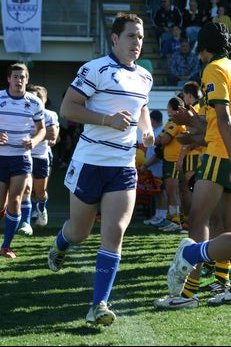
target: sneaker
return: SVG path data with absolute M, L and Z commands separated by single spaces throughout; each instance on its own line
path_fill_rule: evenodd
M 169 222 L 171 223 L 164 227 L 159 228 L 163 231 L 166 232 L 172 231 L 173 232 L 180 232 L 182 230 L 181 225 L 177 224 L 178 223 Z
M 37 202 L 36 209 L 38 214 L 38 218 L 37 219 L 35 222 L 35 224 L 38 226 L 42 226 L 40 227 L 46 226 L 48 222 L 48 217 L 47 210 L 45 207 L 43 212 L 42 213 L 39 209 L 38 204 Z
M 29 224 L 25 222 L 23 222 L 21 227 L 18 230 L 18 234 L 22 235 L 31 236 L 33 235 L 33 230 L 30 224 Z
M 95 325 L 102 325 L 107 326 L 111 325 L 116 318 L 116 316 L 114 312 L 108 308 L 108 307 L 104 301 L 103 300 L 100 304 L 95 307 L 96 308 L 91 307 L 86 317 L 86 322 Z
M 185 247 L 191 245 L 195 243 L 192 239 L 188 238 L 183 238 L 185 239 L 182 239 L 177 250 L 174 258 L 170 267 L 168 271 L 167 277 L 167 281 L 170 295 L 175 296 L 179 296 L 183 290 L 184 284 L 188 276 L 195 268 L 195 266 L 193 266 L 187 261 L 183 258 L 183 251 Z
M 214 305 L 227 304 L 231 304 L 231 292 L 227 290 L 222 293 L 220 293 L 211 298 L 210 297 L 207 301 L 207 303 L 210 305 Z
M 157 222 L 155 225 L 152 225 L 161 230 L 163 228 L 168 226 L 171 222 L 169 220 L 165 219 L 161 219 L 158 224 Z
M 229 289 L 230 285 L 230 284 L 228 281 L 227 284 L 223 284 L 218 281 L 219 280 L 214 280 L 213 282 L 209 283 L 201 288 L 202 291 L 209 291 L 213 294 L 217 294 L 222 293 Z
M 158 224 L 161 219 L 158 217 L 154 216 L 150 219 L 145 220 L 142 222 L 146 225 L 155 225 L 157 222 Z
M 65 251 L 60 251 L 57 246 L 55 241 L 54 245 L 51 247 L 48 253 L 48 265 L 51 271 L 57 272 L 61 269 L 64 262 L 65 257 L 66 253 Z
M 158 308 L 174 309 L 187 308 L 195 308 L 199 306 L 199 301 L 198 297 L 194 296 L 191 298 L 185 298 L 181 296 L 179 296 L 171 297 L 173 296 L 170 296 L 160 299 L 154 301 L 154 306 Z
M 180 234 L 188 234 L 189 233 L 188 229 L 183 229 L 181 225 L 181 227 L 179 231 Z
M 35 221 L 38 217 L 38 213 L 36 209 L 32 211 L 31 216 L 31 220 Z
M 15 259 L 16 258 L 16 254 L 9 248 L 1 248 L 0 252 L 2 256 L 3 256 L 7 258 Z

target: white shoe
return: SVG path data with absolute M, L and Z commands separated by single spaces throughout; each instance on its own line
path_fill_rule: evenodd
M 218 294 L 213 297 L 208 299 L 207 302 L 210 305 L 214 305 L 227 304 L 231 304 L 231 293 L 230 291 L 226 291 L 222 293 L 220 293 Z
M 42 213 L 39 209 L 38 204 L 37 202 L 36 209 L 38 214 L 38 218 L 37 219 L 35 222 L 35 224 L 38 226 L 42 226 L 40 227 L 46 226 L 48 222 L 48 217 L 47 210 L 45 207 L 43 212 Z
M 191 298 L 185 298 L 181 296 L 174 297 L 170 296 L 160 299 L 154 301 L 154 306 L 158 308 L 181 309 L 179 308 L 195 308 L 199 306 L 199 299 L 195 296 L 194 296 Z
M 18 234 L 29 236 L 32 236 L 33 234 L 33 230 L 30 224 L 29 224 L 25 222 L 23 222 L 21 227 L 18 230 Z
M 175 232 L 177 231 L 181 232 L 182 228 L 181 229 L 181 225 L 178 224 L 173 222 L 170 222 L 170 224 L 164 227 L 160 227 L 159 229 L 165 232 L 171 231 Z
M 180 243 L 168 272 L 167 277 L 167 281 L 170 295 L 173 296 L 179 296 L 183 290 L 184 284 L 188 276 L 195 268 L 195 266 L 192 266 L 188 261 L 183 258 L 183 251 L 185 247 L 196 243 L 192 239 L 188 238 L 184 238 Z
M 159 217 L 154 216 L 150 219 L 145 220 L 142 222 L 146 225 L 155 225 L 152 223 L 159 223 L 160 219 Z
M 37 210 L 33 210 L 31 214 L 31 220 L 33 220 L 33 221 L 37 219 L 38 218 L 38 214 Z
M 116 316 L 114 312 L 108 308 L 107 304 L 103 301 L 101 301 L 100 304 L 95 307 L 96 308 L 91 307 L 86 317 L 86 322 L 95 325 L 102 325 L 107 326 L 111 325 L 116 318 Z
M 186 229 L 181 229 L 179 230 L 180 234 L 187 234 L 190 232 Z
M 55 241 L 51 247 L 48 253 L 48 265 L 51 271 L 58 272 L 62 267 L 65 259 L 66 251 L 63 251 L 59 250 Z

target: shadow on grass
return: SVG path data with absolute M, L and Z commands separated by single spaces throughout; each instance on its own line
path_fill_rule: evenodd
M 92 299 L 92 286 L 94 278 L 95 257 L 100 244 L 99 227 L 97 227 L 87 241 L 81 245 L 73 248 L 66 259 L 64 269 L 58 273 L 52 273 L 47 267 L 47 252 L 54 239 L 52 229 L 44 231 L 42 235 L 37 235 L 31 238 L 26 238 L 19 236 L 15 237 L 15 250 L 18 256 L 14 261 L 3 259 L 0 266 L 2 273 L 0 284 L 0 305 L 1 309 L 0 328 L 1 336 L 16 336 L 27 333 L 42 334 L 59 332 L 62 325 L 62 333 L 85 335 L 99 334 L 101 328 L 89 327 L 85 325 L 85 316 L 89 309 L 89 303 Z M 126 235 L 124 241 L 124 250 L 121 264 L 110 299 L 113 305 L 113 310 L 120 316 L 134 316 L 143 315 L 149 312 L 154 314 L 153 302 L 155 293 L 161 291 L 166 294 L 166 286 L 163 282 L 179 236 L 169 235 L 166 243 L 166 235 L 153 235 L 153 231 L 146 230 L 133 226 Z

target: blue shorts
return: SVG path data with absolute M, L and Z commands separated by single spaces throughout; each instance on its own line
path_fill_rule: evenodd
M 11 177 L 21 175 L 27 174 L 31 174 L 32 172 L 32 161 L 31 157 L 30 157 L 26 155 L 22 156 L 0 156 L 0 181 L 2 182 L 9 183 Z
M 49 159 L 47 158 L 33 158 L 33 168 L 32 173 L 34 178 L 39 179 L 43 179 L 49 176 L 50 167 L 49 166 Z
M 82 201 L 88 204 L 94 204 L 98 203 L 101 199 L 102 195 L 107 192 L 130 190 L 136 189 L 137 179 L 137 172 L 136 168 L 132 167 L 123 167 L 99 166 L 87 164 L 80 163 L 75 161 L 71 161 L 66 174 L 65 180 L 65 184 L 73 194 L 74 194 Z

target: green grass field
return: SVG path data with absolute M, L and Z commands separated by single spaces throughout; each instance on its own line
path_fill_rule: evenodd
M 86 242 L 72 250 L 66 260 L 64 269 L 57 273 L 52 273 L 47 267 L 47 252 L 68 210 L 68 206 L 60 207 L 63 203 L 68 204 L 68 194 L 63 189 L 60 179 L 55 176 L 52 186 L 51 199 L 49 207 L 51 214 L 50 222 L 46 229 L 35 230 L 34 236 L 29 238 L 18 235 L 13 240 L 12 247 L 18 256 L 14 261 L 1 257 L 0 264 L 0 328 L 0 346 L 139 346 L 230 346 L 230 306 L 208 307 L 206 303 L 206 292 L 200 295 L 201 299 L 199 308 L 170 311 L 157 311 L 152 304 L 154 300 L 167 294 L 166 273 L 178 243 L 182 236 L 174 234 L 159 233 L 151 227 L 144 226 L 140 218 L 133 220 L 125 235 L 122 260 L 110 300 L 113 309 L 117 315 L 117 319 L 111 327 L 96 327 L 86 326 L 85 317 L 92 299 L 92 286 L 96 253 L 100 244 L 99 231 L 99 224 L 96 224 L 92 234 Z

